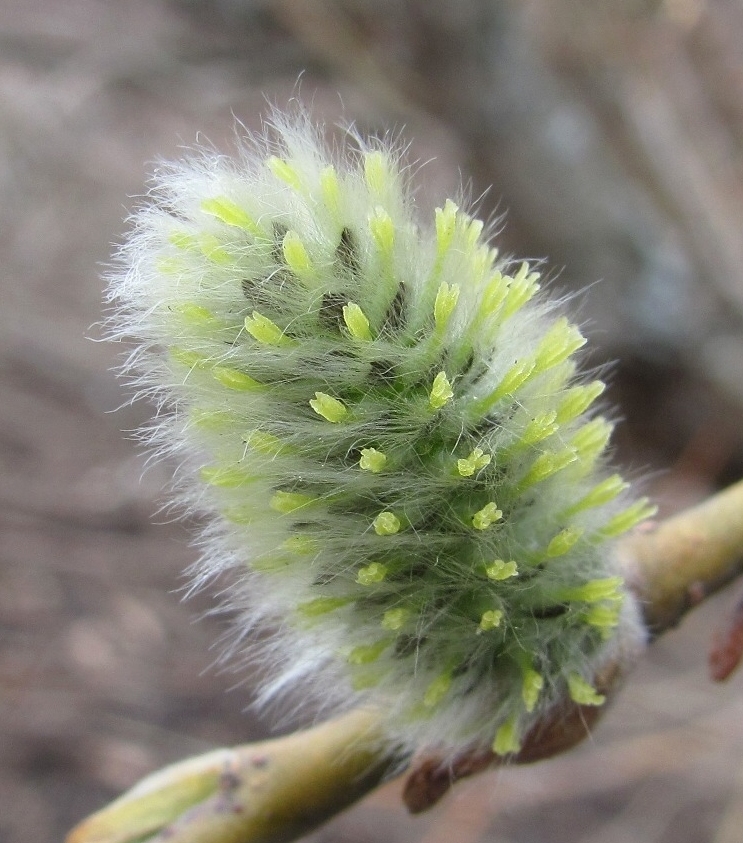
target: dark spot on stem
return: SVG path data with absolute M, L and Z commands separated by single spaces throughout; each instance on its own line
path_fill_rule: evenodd
M 241 779 L 235 771 L 231 770 L 226 770 L 220 777 L 219 785 L 221 790 L 226 791 L 233 790 L 240 786 L 241 782 Z

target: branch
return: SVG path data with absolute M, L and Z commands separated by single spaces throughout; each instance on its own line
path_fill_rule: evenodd
M 646 623 L 653 634 L 658 635 L 678 624 L 687 611 L 743 573 L 743 480 L 702 503 L 645 530 L 640 530 L 621 541 L 620 552 L 626 579 L 643 604 Z
M 380 714 L 365 708 L 320 726 L 279 739 L 214 752 L 176 764 L 150 776 L 118 800 L 79 825 L 68 837 L 66 843 L 251 843 L 286 843 L 314 828 L 376 787 L 391 770 L 400 771 L 405 764 L 382 739 Z M 743 481 L 698 506 L 625 538 L 618 548 L 628 584 L 641 599 L 648 627 L 655 636 L 676 625 L 687 611 L 743 572 Z M 499 763 L 490 752 L 465 753 L 449 765 L 433 756 L 415 760 L 404 793 L 405 802 L 414 813 L 432 806 L 457 780 Z M 510 763 L 528 763 L 562 753 L 582 740 L 602 710 L 566 702 L 528 735 L 521 752 Z M 620 671 L 610 668 L 594 683 L 602 693 L 615 694 L 621 680 Z
M 396 761 L 386 742 L 383 752 L 378 713 L 361 708 L 323 725 L 278 739 L 211 752 L 171 766 L 148 777 L 123 796 L 75 828 L 66 839 L 66 843 L 219 843 L 284 843 L 305 834 L 376 787 Z

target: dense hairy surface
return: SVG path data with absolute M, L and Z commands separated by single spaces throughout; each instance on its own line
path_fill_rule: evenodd
M 652 512 L 645 499 L 630 503 L 623 480 L 606 469 L 604 454 L 613 426 L 591 409 L 604 384 L 577 374 L 575 356 L 585 340 L 555 304 L 539 295 L 538 275 L 527 265 L 501 261 L 477 221 L 448 199 L 429 225 L 421 223 L 398 150 L 384 142 L 366 142 L 349 131 L 345 150 L 330 149 L 302 114 L 287 118 L 277 114 L 265 137 L 242 142 L 234 160 L 207 149 L 156 173 L 149 203 L 134 218 L 133 232 L 111 277 L 112 333 L 139 341 L 127 367 L 143 393 L 156 396 L 160 413 L 146 434 L 162 455 L 175 455 L 182 463 L 176 498 L 193 510 L 210 515 L 197 583 L 229 568 L 238 575 L 227 602 L 240 613 L 239 646 L 265 663 L 268 678 L 258 697 L 264 702 L 300 684 L 329 709 L 371 699 L 387 707 L 390 737 L 411 748 L 422 743 L 453 751 L 463 745 L 491 746 L 502 756 L 517 751 L 523 734 L 545 711 L 567 695 L 584 705 L 604 702 L 591 683 L 602 663 L 634 652 L 643 638 L 634 605 L 614 567 L 610 541 Z

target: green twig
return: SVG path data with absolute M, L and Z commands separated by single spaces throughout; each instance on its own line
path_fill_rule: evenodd
M 309 831 L 377 786 L 395 760 L 386 743 L 384 751 L 378 728 L 379 717 L 370 709 L 356 710 L 336 720 L 290 736 L 226 750 L 219 750 L 170 766 L 143 780 L 132 790 L 78 826 L 69 834 L 66 843 L 256 843 L 284 843 Z
M 743 480 L 696 506 L 655 525 L 650 525 L 625 538 L 620 546 L 626 578 L 642 602 L 646 623 L 655 636 L 678 624 L 685 613 L 711 594 L 743 572 Z

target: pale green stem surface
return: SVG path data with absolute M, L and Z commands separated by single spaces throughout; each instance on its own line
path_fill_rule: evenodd
M 743 571 L 743 480 L 696 506 L 655 525 L 650 525 L 626 537 L 619 546 L 627 580 L 642 602 L 646 622 L 653 633 L 658 634 L 677 624 L 686 612 L 711 593 L 727 583 Z
M 399 771 L 404 765 L 383 740 L 380 712 L 362 708 L 320 726 L 278 739 L 213 752 L 176 764 L 146 778 L 132 790 L 72 830 L 65 843 L 284 843 L 307 833 L 376 787 L 393 767 Z M 640 598 L 649 628 L 657 634 L 675 625 L 690 608 L 743 571 L 743 481 L 697 506 L 656 525 L 638 530 L 621 542 L 619 550 L 628 582 Z M 576 744 L 576 735 L 566 732 L 563 747 L 547 729 L 552 741 L 541 756 L 537 748 L 528 755 L 531 762 Z M 488 765 L 473 762 L 470 773 Z
M 380 716 L 369 709 L 359 709 L 328 723 L 278 739 L 211 752 L 170 766 L 148 777 L 123 796 L 82 823 L 68 835 L 66 843 L 244 843 L 284 843 L 305 834 L 377 786 L 394 761 L 387 744 L 383 744 L 379 728 Z

